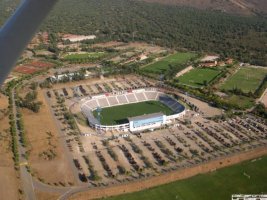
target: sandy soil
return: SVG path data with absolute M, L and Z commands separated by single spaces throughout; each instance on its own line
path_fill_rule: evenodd
M 129 42 L 131 43 L 127 43 L 127 45 L 117 47 L 116 49 L 121 50 L 123 50 L 133 48 L 137 50 L 139 50 L 143 51 L 148 54 L 149 53 L 156 54 L 164 52 L 166 52 L 166 49 L 163 48 L 159 46 L 149 44 L 140 42 Z
M 208 117 L 212 117 L 217 115 L 221 115 L 222 114 L 222 110 L 214 107 L 212 107 L 207 103 L 199 100 L 195 98 L 190 97 L 183 94 L 178 94 L 184 98 L 188 101 L 192 103 L 197 106 L 202 113 L 205 113 L 205 116 Z
M 17 173 L 14 168 L 14 163 L 12 157 L 13 156 L 11 152 L 10 145 L 11 140 L 9 132 L 9 121 L 8 116 L 3 117 L 3 115 L 0 120 L 0 183 L 4 183 L 5 186 L 1 185 L 0 190 L 0 200 L 2 196 L 6 198 L 5 199 L 11 200 L 15 200 L 19 199 L 18 191 L 19 185 L 19 180 L 17 177 Z M 3 109 L 7 109 L 8 105 L 8 103 L 7 98 L 0 94 L 0 110 Z
M 192 70 L 193 69 L 195 69 L 191 66 L 188 67 L 181 71 L 176 74 L 176 77 L 179 77 L 188 72 Z
M 41 200 L 57 200 L 59 197 L 59 195 L 54 194 L 50 193 L 46 193 L 38 191 L 35 192 L 36 196 L 36 199 Z
M 91 190 L 83 193 L 77 194 L 70 198 L 72 200 L 85 200 L 108 197 L 109 196 L 113 196 L 121 194 L 134 192 L 146 189 L 171 182 L 188 178 L 196 175 L 202 173 L 207 173 L 215 170 L 221 168 L 239 163 L 243 161 L 256 158 L 267 154 L 267 148 L 260 148 L 253 151 L 247 152 L 240 154 L 227 157 L 212 161 L 208 163 L 197 166 L 190 168 L 180 170 L 170 173 L 151 178 L 143 181 L 129 183 L 129 184 L 120 185 L 112 187 Z
M 59 140 L 59 133 L 51 114 L 48 105 L 45 104 L 45 99 L 42 92 L 38 91 L 38 98 L 43 104 L 41 108 L 39 113 L 34 113 L 28 110 L 24 109 L 22 110 L 25 127 L 26 131 L 27 139 L 30 144 L 29 146 L 31 151 L 29 159 L 30 165 L 33 171 L 38 178 L 41 178 L 50 183 L 61 182 L 65 183 L 70 182 L 74 182 L 74 178 L 70 169 L 66 158 L 63 149 Z M 56 155 L 54 159 L 48 160 L 46 156 L 40 155 L 43 153 L 49 153 L 49 151 L 53 151 Z M 49 136 L 50 133 L 53 136 Z
M 267 109 L 267 89 L 266 89 L 260 99 L 260 102 L 264 104 Z

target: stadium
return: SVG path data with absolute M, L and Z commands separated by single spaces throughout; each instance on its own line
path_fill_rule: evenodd
M 146 88 L 144 89 L 140 89 L 125 91 L 103 94 L 85 98 L 81 100 L 80 105 L 81 111 L 86 117 L 91 127 L 97 130 L 107 131 L 111 131 L 113 130 L 127 132 L 127 131 L 134 132 L 139 132 L 147 130 L 153 130 L 168 124 L 172 123 L 175 119 L 183 117 L 186 108 L 173 98 L 156 88 Z

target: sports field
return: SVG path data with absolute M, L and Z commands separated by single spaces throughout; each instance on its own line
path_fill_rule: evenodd
M 173 112 L 170 108 L 158 101 L 145 101 L 147 102 L 143 102 L 137 103 L 124 105 L 105 108 L 101 111 L 101 124 L 106 125 L 114 125 L 118 124 L 127 123 L 128 122 L 127 118 L 130 117 L 141 116 L 139 115 L 150 114 L 160 112 L 165 113 L 163 114 L 169 115 L 173 113 Z M 95 110 L 94 112 L 94 116 L 97 117 L 97 114 Z
M 208 174 L 200 175 L 194 177 L 186 180 L 176 182 L 151 189 L 131 194 L 129 194 L 111 198 L 108 198 L 108 200 L 176 200 L 230 200 L 232 194 L 256 194 L 267 193 L 267 186 L 266 182 L 267 178 L 267 157 L 263 157 L 262 159 L 254 162 L 249 161 L 236 165 L 219 170 Z
M 197 56 L 196 54 L 187 52 L 187 53 L 178 52 L 163 59 L 159 61 L 148 65 L 143 68 L 142 70 L 146 72 L 154 73 L 159 74 L 163 73 L 169 69 L 169 65 L 182 65 L 187 63 L 191 59 L 196 57 Z M 186 66 L 181 66 L 179 71 L 183 70 Z
M 195 87 L 201 87 L 205 86 L 205 83 L 208 84 L 218 76 L 218 75 L 222 72 L 216 69 L 204 68 L 196 68 L 183 75 L 178 78 L 179 83 L 190 86 Z
M 92 52 L 90 53 L 83 53 L 71 54 L 64 57 L 65 60 L 70 61 L 77 61 L 81 60 L 79 61 L 88 60 L 95 60 L 100 58 L 104 56 L 106 54 L 103 52 Z
M 263 80 L 266 75 L 267 77 L 267 69 L 259 68 L 243 67 L 236 73 L 232 76 L 229 78 L 222 84 L 221 89 L 229 90 L 236 89 L 234 88 L 240 89 L 244 92 L 246 93 L 250 92 L 250 91 L 254 93 L 258 88 Z

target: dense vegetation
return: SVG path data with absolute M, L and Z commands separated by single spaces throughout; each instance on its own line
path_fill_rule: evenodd
M 117 40 L 128 41 L 136 40 L 156 43 L 160 45 L 176 48 L 185 48 L 197 51 L 207 51 L 219 53 L 225 56 L 233 56 L 245 62 L 250 62 L 254 64 L 267 65 L 267 50 L 266 46 L 267 38 L 267 20 L 259 17 L 244 17 L 231 15 L 214 11 L 204 11 L 188 8 L 146 3 L 129 0 L 61 0 L 56 7 L 42 28 L 51 32 L 61 32 L 81 34 L 97 34 L 100 40 L 109 40 L 113 39 Z M 4 9 L 7 3 L 2 1 L 0 5 L 1 10 L 0 23 L 5 19 L 7 15 L 13 9 Z M 10 0 L 9 3 L 13 1 L 19 2 L 17 0 Z

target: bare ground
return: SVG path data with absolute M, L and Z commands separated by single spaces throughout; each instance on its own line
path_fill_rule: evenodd
M 267 87 L 260 99 L 260 102 L 264 104 L 267 109 Z
M 36 191 L 36 198 L 39 200 L 57 200 L 59 197 L 59 195 L 54 194 L 50 193 L 40 192 L 41 191 Z
M 39 113 L 34 113 L 28 110 L 22 109 L 23 119 L 25 126 L 26 134 L 29 145 L 30 152 L 29 161 L 31 168 L 36 176 L 42 179 L 48 183 L 56 183 L 61 182 L 63 183 L 74 182 L 74 178 L 71 170 L 69 166 L 59 139 L 59 133 L 51 114 L 48 105 L 45 104 L 45 99 L 42 92 L 38 90 L 38 100 L 43 103 Z M 52 158 L 48 158 L 47 154 L 51 155 L 52 151 L 56 156 Z
M 19 183 L 18 174 L 15 170 L 14 167 L 14 163 L 12 158 L 13 156 L 10 146 L 11 139 L 9 131 L 9 121 L 8 116 L 3 116 L 2 114 L 0 121 L 0 183 L 2 183 L 1 187 L 0 188 L 0 198 L 5 196 L 5 199 L 11 200 L 15 200 L 19 199 L 18 191 L 19 187 Z M 6 97 L 1 94 L 0 95 L 0 110 L 5 109 L 7 109 L 8 105 L 8 101 Z
M 198 174 L 211 172 L 217 169 L 233 165 L 241 162 L 259 157 L 267 154 L 267 148 L 262 148 L 256 149 L 252 151 L 239 154 L 216 160 L 200 165 L 190 168 L 183 169 L 170 173 L 162 175 L 141 181 L 135 182 L 130 183 L 107 188 L 103 188 L 95 189 L 85 192 L 74 195 L 69 199 L 73 200 L 85 200 L 103 198 L 123 194 L 135 192 L 153 187 L 160 185 L 165 184 L 179 180 L 185 179 L 194 176 Z

